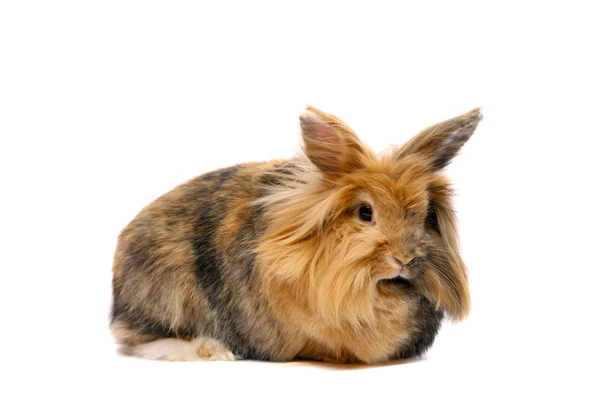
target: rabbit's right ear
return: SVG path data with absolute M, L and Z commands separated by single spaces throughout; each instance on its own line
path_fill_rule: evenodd
M 304 151 L 313 164 L 326 174 L 334 176 L 346 173 L 364 166 L 364 159 L 368 152 L 356 135 L 349 126 L 335 116 L 325 113 L 313 107 L 309 106 L 300 116 L 300 122 L 304 144 Z
M 398 160 L 409 155 L 418 155 L 423 158 L 431 165 L 431 169 L 435 171 L 439 170 L 447 166 L 457 154 L 462 146 L 467 142 L 474 132 L 478 124 L 481 121 L 482 117 L 479 107 L 455 118 L 434 125 L 425 129 L 413 138 L 394 154 L 394 158 Z

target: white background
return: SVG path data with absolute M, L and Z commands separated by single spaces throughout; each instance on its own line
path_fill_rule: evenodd
M 419 6 L 389 2 L 299 2 L 55 1 L 22 1 L 0 2 L 0 240 L 0 262 L 2 398 L 39 397 L 86 398 L 332 397 L 385 398 L 546 398 L 551 395 L 598 399 L 598 222 L 598 148 L 600 100 L 598 13 L 591 2 L 413 2 Z M 111 261 L 118 233 L 144 205 L 181 182 L 209 170 L 239 162 L 291 156 L 299 147 L 298 115 L 307 103 L 344 118 L 376 150 L 404 142 L 421 128 L 481 105 L 485 119 L 448 172 L 455 182 L 463 253 L 471 274 L 473 310 L 468 322 L 445 326 L 425 361 L 381 367 L 339 368 L 307 364 L 229 363 L 160 363 L 117 357 L 107 329 L 110 300 Z

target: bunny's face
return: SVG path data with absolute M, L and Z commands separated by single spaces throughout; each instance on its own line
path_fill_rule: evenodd
M 340 188 L 352 188 L 353 196 L 349 196 L 352 200 L 346 207 L 347 211 L 333 229 L 339 231 L 346 230 L 344 237 L 353 243 L 348 247 L 365 249 L 364 265 L 370 265 L 370 278 L 374 281 L 397 278 L 412 280 L 421 275 L 423 271 L 422 259 L 426 256 L 428 247 L 433 245 L 434 239 L 432 235 L 436 230 L 435 212 L 430 205 L 429 183 L 436 177 L 429 177 L 423 169 L 419 175 L 412 168 L 404 171 L 396 171 L 365 172 L 349 176 L 340 183 Z
M 272 256 L 272 264 L 279 266 L 271 273 L 286 283 L 296 282 L 296 289 L 310 294 L 310 307 L 316 307 L 319 315 L 338 314 L 367 321 L 372 313 L 370 298 L 379 290 L 386 290 L 386 285 L 400 285 L 419 292 L 455 319 L 461 319 L 468 313 L 469 299 L 466 270 L 459 253 L 451 201 L 450 183 L 440 172 L 451 160 L 470 137 L 481 117 L 477 110 L 426 129 L 402 147 L 379 157 L 362 143 L 347 125 L 335 117 L 310 107 L 300 118 L 306 154 L 311 163 L 302 179 L 295 178 L 265 201 L 271 202 L 271 225 L 261 250 Z

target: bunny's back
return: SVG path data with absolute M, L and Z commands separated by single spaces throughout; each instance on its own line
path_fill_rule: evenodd
M 235 354 L 243 358 L 270 359 L 288 356 L 272 350 L 285 347 L 277 344 L 280 335 L 276 322 L 270 315 L 264 300 L 258 293 L 260 289 L 257 275 L 254 270 L 255 260 L 254 249 L 265 225 L 261 208 L 251 203 L 262 195 L 263 186 L 273 182 L 267 182 L 264 174 L 284 162 L 278 162 L 244 164 L 214 171 L 193 179 L 162 196 L 142 210 L 120 235 L 113 268 L 113 307 L 112 312 L 113 330 L 122 343 L 130 346 L 163 338 L 189 338 L 204 336 L 215 338 L 227 344 Z

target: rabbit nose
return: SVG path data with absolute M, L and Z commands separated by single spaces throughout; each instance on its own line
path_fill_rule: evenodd
M 400 268 L 401 270 L 406 267 L 406 264 L 401 261 L 401 260 L 396 257 L 393 257 L 393 258 L 395 262 Z
M 410 267 L 410 265 L 414 260 L 414 258 L 411 259 L 406 262 L 401 261 L 399 258 L 395 257 L 393 257 L 394 260 L 401 270 L 408 266 Z

